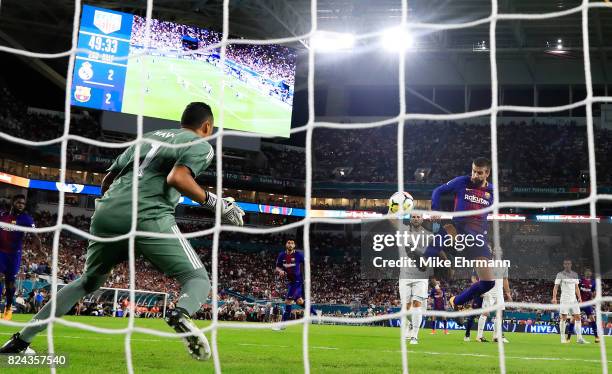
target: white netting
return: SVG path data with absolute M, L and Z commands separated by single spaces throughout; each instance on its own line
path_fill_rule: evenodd
M 603 297 L 599 264 L 599 250 L 597 241 L 596 204 L 598 200 L 612 200 L 612 195 L 597 193 L 592 103 L 612 102 L 612 97 L 593 96 L 589 46 L 588 13 L 590 8 L 610 8 L 610 3 L 584 0 L 580 6 L 562 11 L 537 14 L 498 14 L 498 1 L 492 0 L 491 16 L 470 22 L 441 24 L 409 22 L 407 16 L 407 0 L 401 0 L 401 27 L 417 29 L 444 30 L 466 28 L 488 23 L 490 27 L 491 106 L 487 109 L 456 114 L 406 114 L 405 77 L 405 54 L 399 52 L 399 88 L 400 112 L 396 117 L 376 122 L 347 124 L 341 123 L 314 122 L 314 49 L 308 51 L 308 120 L 306 125 L 291 130 L 291 134 L 306 131 L 305 217 L 302 221 L 275 228 L 240 228 L 220 225 L 220 204 L 216 208 L 216 225 L 211 229 L 185 234 L 186 239 L 213 233 L 212 264 L 212 300 L 213 320 L 209 326 L 200 331 L 212 333 L 212 347 L 215 372 L 222 372 L 217 343 L 218 328 L 268 329 L 274 324 L 244 324 L 218 321 L 218 259 L 219 237 L 222 230 L 255 234 L 279 232 L 300 226 L 304 227 L 305 284 L 305 311 L 310 309 L 311 282 L 309 233 L 311 223 L 327 223 L 338 224 L 361 223 L 360 219 L 311 218 L 312 166 L 312 135 L 315 127 L 346 129 L 356 129 L 398 124 L 397 172 L 398 178 L 398 190 L 403 190 L 403 134 L 405 121 L 414 119 L 437 120 L 456 120 L 488 115 L 491 119 L 491 144 L 494 193 L 494 204 L 483 210 L 444 214 L 455 216 L 464 216 L 492 211 L 495 216 L 502 207 L 551 208 L 589 204 L 597 289 L 595 299 L 577 305 L 595 305 L 599 335 L 603 336 L 601 323 L 602 303 L 612 301 L 612 297 Z M 549 202 L 499 202 L 497 139 L 497 112 L 504 111 L 538 113 L 558 112 L 585 105 L 590 179 L 590 192 L 588 198 Z M 496 28 L 498 20 L 539 20 L 559 17 L 582 12 L 582 28 L 585 81 L 587 93 L 585 100 L 555 107 L 534 107 L 498 105 L 498 85 L 496 51 Z M 167 147 L 184 147 L 206 140 L 217 139 L 217 179 L 216 190 L 218 196 L 222 196 L 222 140 L 224 135 L 262 137 L 257 135 L 223 130 L 223 101 L 220 102 L 219 132 L 207 139 L 175 146 L 142 138 L 143 114 L 137 115 L 137 136 L 135 140 L 123 143 L 108 143 L 70 134 L 70 95 L 81 7 L 81 0 L 75 0 L 71 50 L 51 54 L 30 52 L 0 45 L 0 51 L 29 57 L 49 59 L 69 56 L 65 102 L 65 118 L 63 136 L 45 141 L 32 141 L 19 138 L 0 132 L 1 139 L 31 146 L 40 146 L 61 143 L 60 183 L 64 183 L 66 175 L 67 145 L 70 139 L 100 147 L 119 148 L 135 145 L 135 154 L 139 154 L 141 143 L 148 142 Z M 54 232 L 52 256 L 52 281 L 51 316 L 55 314 L 56 305 L 58 250 L 61 230 L 66 230 L 88 239 L 107 242 L 129 239 L 130 299 L 133 303 L 135 296 L 135 274 L 134 239 L 137 234 L 152 237 L 171 237 L 173 235 L 136 231 L 137 204 L 133 204 L 132 227 L 128 234 L 112 238 L 100 238 L 63 223 L 65 192 L 60 189 L 57 222 L 54 226 L 35 229 L 0 223 L 0 227 L 27 232 Z M 50 355 L 54 352 L 53 323 L 104 334 L 125 334 L 125 350 L 128 373 L 134 373 L 131 351 L 131 335 L 136 332 L 165 337 L 175 337 L 176 333 L 168 333 L 134 326 L 134 315 L 130 312 L 128 327 L 120 329 L 101 328 L 53 317 L 27 324 L 2 320 L 3 325 L 16 326 L 48 324 L 48 342 Z M 311 0 L 311 30 L 306 34 L 288 38 L 260 40 L 229 39 L 229 0 L 223 0 L 223 32 L 221 42 L 196 51 L 179 53 L 184 55 L 221 48 L 221 66 L 225 58 L 225 50 L 228 44 L 279 44 L 309 40 L 317 31 L 317 1 Z M 397 318 L 404 320 L 409 313 L 402 308 L 401 312 L 366 318 L 321 317 L 323 322 L 358 324 Z M 301 320 L 282 322 L 286 325 L 303 324 L 303 360 L 305 373 L 310 372 L 308 331 L 312 317 L 305 313 Z M 503 304 L 492 307 L 456 312 L 425 311 L 424 316 L 456 317 L 479 314 L 483 311 L 496 312 L 499 321 Z M 510 302 L 504 305 L 511 308 L 558 310 L 560 305 Z M 134 58 L 146 53 L 149 39 L 153 0 L 147 0 L 145 37 L 146 43 L 144 51 L 128 58 Z M 408 356 L 405 342 L 400 331 L 403 373 L 408 373 Z M 600 343 L 602 373 L 608 373 L 605 338 Z M 500 371 L 506 373 L 504 346 L 500 339 L 498 346 Z M 134 172 L 133 185 L 133 201 L 137 203 L 138 179 Z M 494 246 L 499 247 L 498 222 L 494 221 Z M 360 35 L 357 40 L 381 35 L 382 31 Z M 134 159 L 134 168 L 139 168 L 139 158 Z M 221 99 L 223 95 L 224 84 L 222 84 Z

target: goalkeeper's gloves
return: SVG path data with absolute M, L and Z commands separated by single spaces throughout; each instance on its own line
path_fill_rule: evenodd
M 222 206 L 221 217 L 222 223 L 227 224 L 238 226 L 243 226 L 243 217 L 246 213 L 237 205 L 232 197 L 227 197 L 222 199 Z M 212 211 L 215 211 L 216 201 L 217 203 L 218 198 L 215 194 L 208 192 L 207 195 L 207 200 L 202 205 L 206 208 Z

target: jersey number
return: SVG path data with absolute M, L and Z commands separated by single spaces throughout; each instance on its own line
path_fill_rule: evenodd
M 138 173 L 139 178 L 143 177 L 144 171 L 145 168 L 150 164 L 152 160 L 155 156 L 159 149 L 161 145 L 159 144 L 152 144 L 150 149 L 147 153 L 143 161 L 140 165 Z

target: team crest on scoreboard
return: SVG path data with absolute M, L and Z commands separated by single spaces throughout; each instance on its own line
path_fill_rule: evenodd
M 78 71 L 78 74 L 80 78 L 86 81 L 89 80 L 93 77 L 94 73 L 91 63 L 86 61 L 81 66 Z
M 109 34 L 116 31 L 120 30 L 121 26 L 122 16 L 119 14 L 111 13 L 98 10 L 95 10 L 93 24 L 101 31 L 106 34 Z
M 84 103 L 89 101 L 91 97 L 91 87 L 79 86 L 77 85 L 75 89 L 74 98 L 78 101 Z
M 58 182 L 56 182 L 56 187 L 58 191 L 61 191 L 69 193 L 81 193 L 83 190 L 85 186 L 80 184 L 69 184 Z

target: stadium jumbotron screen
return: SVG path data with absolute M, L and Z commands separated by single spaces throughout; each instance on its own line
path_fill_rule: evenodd
M 212 103 L 215 109 L 220 108 L 221 81 L 225 80 L 224 103 L 224 128 L 287 137 L 290 129 L 294 91 L 296 55 L 295 50 L 279 45 L 229 45 L 226 50 L 226 58 L 222 67 L 219 48 L 200 52 L 208 46 L 221 42 L 221 34 L 210 30 L 152 19 L 149 54 L 143 55 L 145 43 L 145 19 L 140 16 L 84 5 L 82 15 L 71 92 L 71 104 L 79 106 L 173 120 L 178 120 L 186 104 L 193 101 L 203 101 Z M 219 119 L 219 113 L 215 111 L 215 116 Z

